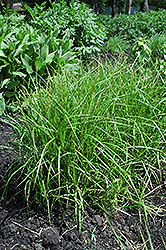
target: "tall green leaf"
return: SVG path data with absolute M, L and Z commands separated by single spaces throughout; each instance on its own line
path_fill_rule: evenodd
M 27 74 L 32 74 L 33 72 L 32 65 L 31 67 L 32 59 L 26 54 L 21 54 L 21 59 L 23 64 L 26 68 L 26 71 L 29 73 Z
M 0 115 L 2 115 L 4 110 L 5 110 L 5 101 L 3 96 L 1 92 L 0 94 Z

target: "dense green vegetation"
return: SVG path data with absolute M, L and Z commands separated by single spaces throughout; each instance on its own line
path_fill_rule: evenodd
M 93 51 L 99 51 L 99 46 L 102 46 L 106 36 L 103 26 L 98 23 L 94 15 L 84 4 L 77 4 L 72 1 L 69 8 L 64 1 L 61 3 L 54 3 L 52 8 L 46 11 L 44 5 L 33 8 L 33 9 L 27 6 L 31 17 L 27 21 L 25 20 L 26 16 L 14 14 L 10 16 L 6 15 L 1 15 L 0 18 L 0 70 L 0 82 L 1 80 L 0 90 L 1 94 L 2 92 L 0 105 L 1 109 L 5 110 L 5 102 L 4 98 L 11 101 L 13 96 L 15 95 L 15 87 L 18 91 L 21 83 L 29 87 L 29 81 L 35 80 L 39 76 L 44 78 L 49 74 L 61 67 L 70 69 L 72 72 L 78 67 L 79 59 L 85 56 L 86 53 L 90 53 Z
M 99 15 L 99 18 L 100 22 L 104 24 L 107 28 L 109 37 L 119 36 L 129 43 L 134 42 L 141 37 L 145 37 L 149 38 L 155 35 L 162 33 L 166 31 L 166 10 L 161 10 L 157 11 L 151 11 L 147 13 L 138 12 L 132 15 L 123 15 L 125 14 L 116 15 L 113 19 L 108 15 Z
M 69 205 L 74 204 L 78 223 L 81 229 L 81 212 L 83 213 L 85 204 L 94 203 L 104 210 L 110 207 L 117 209 L 127 206 L 135 206 L 147 213 L 159 213 L 163 211 L 149 203 L 147 198 L 153 187 L 151 180 L 153 177 L 159 183 L 161 171 L 166 155 L 165 149 L 166 143 L 166 50 L 166 12 L 162 10 L 146 14 L 138 13 L 132 16 L 118 15 L 113 19 L 109 16 L 96 17 L 84 4 L 71 2 L 70 8 L 63 2 L 59 4 L 53 3 L 52 9 L 45 10 L 43 6 L 28 9 L 31 16 L 26 22 L 25 16 L 15 14 L 0 16 L 0 102 L 1 114 L 7 111 L 6 106 L 15 107 L 19 112 L 15 118 L 6 115 L 6 121 L 12 125 L 18 136 L 16 151 L 19 155 L 20 164 L 16 167 L 11 166 L 7 174 L 8 178 L 7 184 L 21 172 L 21 181 L 24 185 L 25 196 L 28 203 L 31 192 L 35 190 L 37 199 L 47 208 L 49 217 L 53 206 L 57 201 L 61 204 L 66 201 Z M 99 54 L 93 58 L 93 52 L 98 52 L 105 44 L 105 50 L 112 54 L 111 60 L 101 61 Z M 89 66 L 87 61 L 89 53 L 91 54 L 91 62 Z
M 154 6 L 160 8 L 165 6 L 166 8 L 166 0 L 148 0 L 148 4 L 152 6 Z M 97 2 L 98 6 L 102 8 L 102 7 L 106 7 L 111 6 L 112 2 L 112 0 L 98 0 Z M 116 3 L 116 5 L 119 9 L 120 10 L 125 7 L 126 3 L 126 0 L 117 0 Z M 31 0 L 24 0 L 21 2 L 26 3 L 29 5 L 35 5 L 35 3 L 40 4 L 44 1 L 42 0 L 36 0 L 35 2 Z M 89 0 L 81 0 L 78 2 L 83 2 L 87 4 L 90 8 L 93 8 L 95 1 Z M 141 4 L 142 0 L 135 0 L 133 1 L 132 2 L 132 6 L 140 6 L 140 2 Z M 47 4 L 48 6 L 49 4 L 50 0 L 46 0 Z M 70 3 L 70 0 L 66 0 L 65 2 Z M 58 0 L 56 2 L 60 1 L 62 0 Z M 14 1 L 17 2 L 17 0 Z

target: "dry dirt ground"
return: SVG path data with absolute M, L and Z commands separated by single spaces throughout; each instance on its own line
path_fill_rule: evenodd
M 31 197 L 31 208 L 28 212 L 22 187 L 17 188 L 17 182 L 11 182 L 8 187 L 6 194 L 1 198 L 7 179 L 4 179 L 5 173 L 14 162 L 16 157 L 11 149 L 0 148 L 0 230 L 0 250 L 18 250 L 22 249 L 31 250 L 58 250 L 76 249 L 81 250 L 85 249 L 98 250 L 117 249 L 136 250 L 151 249 L 147 231 L 144 221 L 144 215 L 142 212 L 142 222 L 140 222 L 137 208 L 123 208 L 123 212 L 110 210 L 107 214 L 100 211 L 93 207 L 85 207 L 85 216 L 82 223 L 82 230 L 80 234 L 76 222 L 74 212 L 74 208 L 65 205 L 61 206 L 58 203 L 54 208 L 51 217 L 51 225 L 49 222 L 47 213 L 37 201 L 35 197 Z M 149 232 L 154 249 L 163 250 L 165 249 L 162 239 L 166 241 L 166 213 L 162 216 L 148 216 Z M 161 181 L 161 185 L 154 183 L 153 188 L 157 187 L 155 191 L 151 195 L 148 201 L 155 205 L 157 205 L 166 210 L 166 169 L 163 169 L 163 176 Z M 0 125 L 0 145 L 3 145 L 9 138 L 12 131 L 11 127 L 1 120 Z M 142 238 L 146 241 L 147 248 L 146 249 Z M 122 242 L 125 248 L 122 248 L 120 241 Z M 9 146 L 8 142 L 5 146 Z M 117 238 L 119 236 L 120 242 Z M 142 232 L 143 237 L 141 237 Z

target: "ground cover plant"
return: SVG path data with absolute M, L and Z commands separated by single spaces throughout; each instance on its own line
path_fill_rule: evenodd
M 140 233 L 147 249 L 153 249 L 148 226 L 147 215 L 161 215 L 165 212 L 159 207 L 151 203 L 148 199 L 156 189 L 153 183 L 160 187 L 162 169 L 165 164 L 166 154 L 166 90 L 165 33 L 160 34 L 160 39 L 156 34 L 152 37 L 134 37 L 133 42 L 127 55 L 123 40 L 127 45 L 132 41 L 125 37 L 114 36 L 110 37 L 107 46 L 111 48 L 111 53 L 116 52 L 119 56 L 110 61 L 106 59 L 101 62 L 100 56 L 88 65 L 82 64 L 80 55 L 95 50 L 98 42 L 102 44 L 105 35 L 98 41 L 101 26 L 94 21 L 99 30 L 96 37 L 88 33 L 84 40 L 84 32 L 87 28 L 87 23 L 83 27 L 82 34 L 77 33 L 79 25 L 78 16 L 73 20 L 74 9 L 69 16 L 64 3 L 62 10 L 64 14 L 64 26 L 58 11 L 59 19 L 53 20 L 52 27 L 49 13 L 56 12 L 56 7 L 45 12 L 42 6 L 29 10 L 32 17 L 26 24 L 23 15 L 16 19 L 16 14 L 0 18 L 4 23 L 1 32 L 1 102 L 1 108 L 4 112 L 4 99 L 8 92 L 13 91 L 22 77 L 21 85 L 17 97 L 18 114 L 14 117 L 6 115 L 6 122 L 12 126 L 17 136 L 13 143 L 12 149 L 17 155 L 19 164 L 10 167 L 6 173 L 7 179 L 3 195 L 11 181 L 19 180 L 18 186 L 23 184 L 27 206 L 31 196 L 35 192 L 36 199 L 46 208 L 50 221 L 52 208 L 57 202 L 61 205 L 66 204 L 73 206 L 75 210 L 75 216 L 80 232 L 84 213 L 84 206 L 97 206 L 106 213 L 111 209 L 121 211 L 127 207 L 137 207 L 142 220 L 141 214 L 145 213 L 145 222 L 150 245 L 147 246 L 140 228 Z M 11 32 L 12 22 L 17 29 Z M 90 18 L 92 23 L 94 16 L 88 11 Z M 82 4 L 84 15 L 88 10 Z M 146 14 L 141 13 L 140 17 L 146 18 Z M 79 9 L 81 5 L 75 5 Z M 72 41 L 72 35 L 76 35 Z

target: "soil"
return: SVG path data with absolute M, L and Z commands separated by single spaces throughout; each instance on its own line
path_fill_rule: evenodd
M 4 179 L 5 174 L 10 167 L 14 167 L 16 156 L 10 146 L 10 142 L 14 136 L 11 127 L 5 123 L 5 118 L 1 117 L 0 126 L 0 145 L 4 145 L 9 148 L 0 147 L 0 250 L 18 250 L 22 249 L 31 250 L 73 250 L 81 250 L 85 249 L 90 250 L 124 249 L 129 250 L 152 250 L 151 243 L 155 250 L 162 250 L 166 249 L 164 245 L 166 242 L 166 166 L 162 170 L 162 177 L 159 184 L 153 179 L 152 187 L 152 191 L 147 201 L 156 206 L 162 208 L 164 212 L 160 216 L 154 215 L 148 215 L 148 232 L 145 223 L 145 216 L 143 212 L 134 207 L 123 208 L 121 211 L 110 211 L 106 214 L 95 207 L 85 207 L 85 215 L 83 219 L 81 233 L 78 228 L 75 217 L 75 211 L 73 207 L 67 207 L 66 204 L 61 205 L 57 204 L 53 209 L 51 216 L 51 220 L 49 221 L 47 212 L 39 203 L 34 195 L 31 199 L 30 207 L 28 208 L 25 201 L 23 187 L 16 188 L 18 184 L 16 180 L 8 185 L 7 191 L 4 196 L 2 195 L 7 179 Z M 142 219 L 140 222 L 140 214 Z M 150 234 L 150 240 L 148 236 Z

